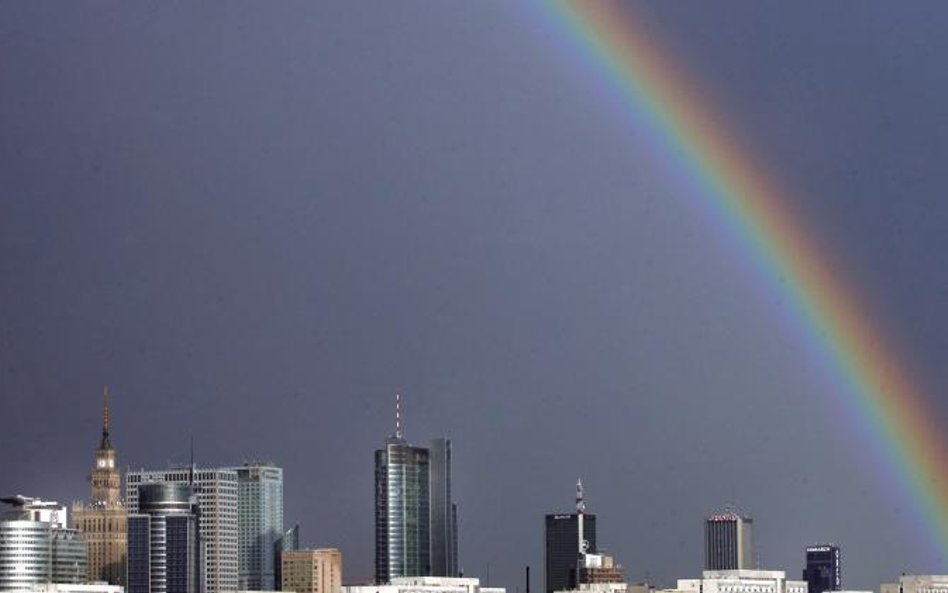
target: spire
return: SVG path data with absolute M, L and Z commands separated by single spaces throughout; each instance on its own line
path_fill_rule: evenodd
M 102 426 L 102 437 L 99 449 L 104 450 L 112 449 L 109 436 L 110 436 L 110 396 L 108 386 L 104 386 L 103 395 Z
M 395 397 L 395 439 L 402 439 L 401 425 L 400 402 L 400 393 L 396 392 Z
M 584 497 L 584 493 L 582 484 L 581 479 L 578 479 L 576 489 L 576 505 L 577 513 L 584 513 L 586 507 Z

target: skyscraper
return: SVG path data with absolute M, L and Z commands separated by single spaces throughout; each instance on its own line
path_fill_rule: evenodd
M 238 578 L 239 590 L 274 590 L 279 586 L 276 580 L 276 555 L 275 544 L 283 534 L 283 470 L 270 464 L 258 464 L 254 463 L 235 468 L 238 478 Z
M 457 546 L 457 508 L 452 499 L 451 480 L 452 452 L 451 441 L 445 438 L 437 438 L 430 442 L 429 456 L 430 474 L 430 548 L 431 576 L 439 576 L 454 577 L 458 576 Z
M 109 392 L 107 386 L 103 393 L 102 432 L 100 442 L 95 454 L 95 464 L 91 476 L 91 502 L 87 505 L 78 503 L 73 506 L 74 521 L 88 547 L 89 580 L 124 586 L 126 582 L 125 578 L 127 547 L 127 512 L 121 500 L 121 477 L 116 465 L 116 453 L 110 441 L 110 419 Z
M 584 554 L 596 554 L 596 515 L 586 513 L 581 483 L 577 483 L 576 513 L 560 514 L 547 514 L 545 518 L 545 593 L 577 589 L 584 566 Z
M 158 484 L 193 485 L 198 504 L 200 537 L 205 550 L 202 564 L 204 583 L 203 593 L 217 593 L 237 590 L 238 580 L 238 479 L 236 471 L 228 468 L 204 469 L 190 467 L 168 470 L 148 471 L 144 470 L 129 472 L 126 477 L 127 508 L 130 514 L 139 512 L 139 489 L 142 485 L 152 483 Z
M 807 581 L 809 593 L 822 593 L 826 591 L 842 591 L 840 547 L 830 544 L 813 545 L 806 548 L 806 567 L 803 572 L 803 580 Z
M 724 512 L 710 516 L 705 523 L 705 570 L 716 570 L 750 569 L 757 568 L 753 556 L 753 520 L 749 517 L 740 515 L 731 509 Z
M 13 508 L 0 515 L 0 591 L 29 590 L 32 585 L 44 583 L 85 583 L 87 579 L 87 556 L 86 545 L 77 530 L 67 528 L 67 508 L 57 503 L 19 496 L 1 499 Z
M 457 508 L 452 495 L 452 442 L 445 438 L 433 439 L 430 444 L 430 449 L 412 446 L 403 438 L 401 429 L 400 396 L 396 394 L 395 408 L 396 414 L 395 433 L 386 439 L 384 448 L 375 451 L 376 584 L 385 584 L 397 577 L 420 576 L 458 576 Z
M 191 486 L 187 485 L 166 483 L 146 483 L 138 486 L 136 493 L 136 507 L 139 512 L 128 515 L 128 556 L 127 593 L 202 593 L 201 580 L 201 546 L 198 523 L 198 502 Z

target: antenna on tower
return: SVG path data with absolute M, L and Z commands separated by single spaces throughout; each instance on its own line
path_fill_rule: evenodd
M 189 477 L 189 485 L 193 487 L 194 483 L 194 475 L 195 471 L 194 458 L 194 442 L 193 433 L 190 436 L 190 454 Z
M 102 430 L 102 438 L 101 440 L 100 449 L 110 449 L 111 447 L 109 436 L 110 436 L 110 396 L 108 386 L 106 385 L 103 390 Z
M 401 425 L 400 402 L 400 393 L 396 392 L 395 397 L 395 438 L 402 439 Z

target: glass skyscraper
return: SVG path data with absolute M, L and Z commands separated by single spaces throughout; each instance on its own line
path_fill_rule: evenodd
M 577 589 L 581 569 L 579 549 L 579 519 L 576 513 L 547 514 L 545 518 L 545 593 L 557 591 Z M 583 513 L 583 539 L 588 542 L 587 553 L 596 554 L 596 514 Z
M 431 441 L 429 451 L 430 481 L 430 576 L 458 577 L 457 506 L 453 503 L 451 477 L 452 455 L 451 440 L 444 438 L 438 438 Z
M 136 502 L 138 513 L 128 515 L 128 546 L 127 593 L 202 593 L 200 541 L 198 522 L 198 502 L 191 486 L 166 483 L 148 483 L 138 486 Z
M 238 479 L 238 590 L 273 591 L 280 586 L 276 579 L 275 568 L 277 562 L 275 545 L 283 535 L 283 469 L 267 464 L 250 463 L 236 469 Z
M 397 433 L 386 440 L 385 448 L 375 451 L 375 516 L 376 546 L 375 579 L 378 584 L 388 584 L 393 577 L 429 575 L 431 570 L 430 553 L 430 530 L 429 453 L 428 449 L 412 446 Z

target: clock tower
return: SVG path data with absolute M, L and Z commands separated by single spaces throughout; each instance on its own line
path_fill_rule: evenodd
M 116 455 L 110 441 L 110 423 L 109 394 L 108 387 L 105 387 L 103 393 L 102 434 L 100 443 L 95 455 L 96 463 L 91 476 L 92 494 L 92 503 L 103 503 L 107 505 L 114 505 L 120 501 L 121 477 L 115 466 Z
M 90 581 L 103 581 L 111 584 L 124 586 L 126 582 L 127 544 L 127 511 L 120 498 L 121 476 L 116 466 L 116 453 L 110 442 L 110 410 L 109 391 L 107 387 L 103 390 L 102 429 L 101 439 L 95 454 L 95 464 L 91 476 L 91 500 L 88 504 L 76 503 L 73 507 L 73 515 L 75 523 L 87 545 Z

